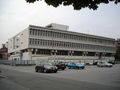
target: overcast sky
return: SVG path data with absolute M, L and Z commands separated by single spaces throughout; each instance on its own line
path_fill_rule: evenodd
M 53 6 L 48 6 L 44 1 L 44 0 L 37 2 L 33 4 L 26 3 L 25 0 L 0 0 L 0 46 L 1 48 L 1 44 L 6 42 L 7 40 L 21 31 L 26 28 L 27 28 L 29 24 L 43 26 L 45 26 L 51 23 L 57 23 L 67 25 L 69 26 L 69 30 L 72 31 L 83 33 L 91 34 L 96 35 L 113 38 L 118 39 L 116 38 L 120 38 L 120 4 L 116 5 L 112 3 L 105 5 L 106 4 L 101 4 L 98 9 L 94 11 L 86 8 L 78 11 L 75 10 L 74 11 L 72 6 L 66 6 L 68 7 L 61 6 L 57 8 L 51 7 Z

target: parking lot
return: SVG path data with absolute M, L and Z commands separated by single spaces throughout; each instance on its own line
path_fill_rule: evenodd
M 54 74 L 44 74 L 47 75 L 59 78 L 69 79 L 73 80 L 82 81 L 93 83 L 96 83 L 106 85 L 115 86 L 119 86 L 120 88 L 120 65 L 115 65 L 111 68 L 105 68 L 107 67 L 102 68 L 95 66 L 85 66 L 87 67 L 83 70 L 65 69 L 67 70 L 63 71 L 60 71 L 56 74 L 52 73 Z
M 115 86 L 120 87 L 120 64 L 118 64 L 114 65 L 114 66 L 110 68 L 102 67 L 102 68 L 95 66 L 86 66 L 85 69 L 81 70 L 69 69 L 68 68 L 62 71 L 63 70 L 60 70 L 56 73 L 36 73 L 34 68 L 36 67 L 34 66 L 14 66 L 4 65 L 0 65 L 0 68 L 15 70 L 23 72 L 31 73 L 37 75 L 43 75 L 48 77 L 49 75 L 49 77 L 60 78 L 68 79 L 78 81 L 88 82 L 93 83 L 111 86 Z

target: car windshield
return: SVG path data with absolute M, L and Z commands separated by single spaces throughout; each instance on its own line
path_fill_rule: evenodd
M 110 64 L 108 62 L 104 62 L 106 64 Z
M 76 64 L 74 63 L 68 63 L 71 64 Z
M 98 62 L 104 64 L 109 64 L 105 61 L 100 61 L 102 62 Z
M 52 66 L 52 63 L 42 63 L 42 65 L 51 66 Z
M 81 63 L 77 63 L 75 64 L 79 64 Z

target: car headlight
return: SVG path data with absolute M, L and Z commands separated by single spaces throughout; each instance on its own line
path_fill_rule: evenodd
M 55 68 L 58 69 L 58 67 Z

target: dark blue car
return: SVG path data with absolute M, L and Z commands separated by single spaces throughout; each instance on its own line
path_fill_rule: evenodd
M 69 69 L 84 69 L 85 67 L 85 65 L 84 64 L 76 63 L 70 63 L 67 65 Z

